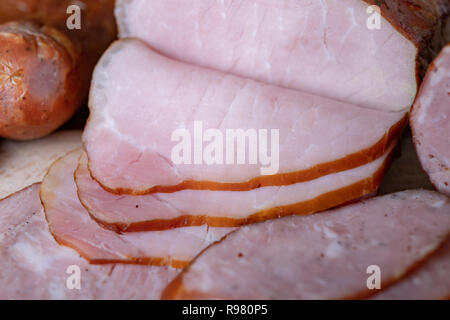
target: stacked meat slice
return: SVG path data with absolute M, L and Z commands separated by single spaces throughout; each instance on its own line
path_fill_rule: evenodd
M 401 133 L 427 63 L 442 44 L 442 35 L 450 7 L 446 1 L 416 2 L 413 10 L 395 1 L 387 1 L 378 9 L 361 0 L 293 1 L 189 1 L 117 1 L 116 12 L 121 38 L 136 37 L 142 40 L 123 39 L 113 44 L 100 61 L 94 74 L 90 99 L 91 116 L 82 138 L 88 158 L 86 166 L 92 178 L 79 171 L 78 186 L 81 200 L 92 216 L 102 225 L 117 231 L 145 231 L 206 224 L 216 227 L 232 227 L 288 215 L 315 213 L 372 194 L 377 190 L 394 146 Z M 249 162 L 251 146 L 245 152 L 243 164 L 233 152 L 228 164 L 228 140 L 213 151 L 224 157 L 207 162 L 202 151 L 197 152 L 198 143 L 215 141 L 216 136 L 196 137 L 199 122 L 204 130 L 213 129 L 225 138 L 229 130 L 279 130 L 279 148 L 267 145 L 267 155 L 279 154 L 277 170 L 267 175 L 262 173 L 263 165 L 257 161 Z M 175 138 L 179 129 L 193 133 L 188 150 L 182 150 L 188 161 L 180 162 L 174 159 Z M 136 210 L 127 210 L 136 200 L 144 203 Z
M 350 0 L 262 0 L 229 1 L 117 0 L 116 14 L 122 39 L 114 43 L 103 56 L 95 69 L 90 92 L 90 118 L 83 134 L 84 150 L 75 150 L 53 163 L 39 190 L 42 207 L 35 202 L 37 185 L 18 194 L 24 206 L 32 202 L 33 209 L 23 209 L 36 226 L 36 241 L 31 241 L 20 232 L 22 218 L 16 217 L 6 223 L 14 228 L 11 236 L 3 229 L 1 239 L 18 248 L 18 253 L 2 253 L 18 267 L 21 253 L 39 251 L 39 261 L 59 261 L 42 265 L 55 267 L 55 276 L 46 278 L 47 294 L 27 284 L 25 292 L 0 292 L 1 297 L 71 297 L 61 290 L 58 296 L 48 294 L 60 285 L 60 264 L 93 265 L 103 263 L 121 267 L 90 266 L 89 290 L 81 294 L 96 299 L 106 283 L 139 282 L 135 297 L 156 298 L 177 273 L 172 267 L 185 268 L 165 290 L 163 298 L 211 298 L 274 299 L 349 298 L 373 296 L 377 291 L 368 289 L 367 270 L 375 266 L 382 270 L 381 287 L 393 286 L 376 297 L 405 297 L 407 289 L 421 281 L 427 286 L 439 280 L 445 284 L 431 295 L 418 293 L 419 297 L 444 298 L 450 294 L 445 276 L 428 277 L 432 270 L 449 262 L 445 244 L 450 234 L 450 203 L 447 197 L 434 192 L 420 190 L 397 193 L 334 209 L 376 194 L 394 153 L 428 62 L 442 44 L 442 31 L 450 8 L 448 1 L 384 1 L 381 8 L 369 7 L 374 1 Z M 270 141 L 262 151 L 251 145 L 253 130 Z M 175 161 L 176 139 L 193 136 Z M 227 141 L 227 133 L 241 130 L 245 138 Z M 9 212 L 10 199 L 0 201 L 0 213 Z M 0 284 L 13 281 L 11 275 L 0 276 Z M 434 253 L 433 257 L 413 274 L 412 270 Z M 28 255 L 26 271 L 37 261 Z M 131 297 L 126 287 L 117 298 Z M 212 161 L 204 155 L 205 150 L 216 157 Z M 62 245 L 76 250 L 82 259 Z M 239 153 L 239 142 L 246 148 Z
M 364 201 L 358 204 L 307 217 L 291 217 L 244 227 L 229 235 L 221 242 L 211 247 L 201 255 L 173 281 L 164 294 L 164 298 L 181 299 L 333 299 L 366 297 L 378 291 L 367 284 L 374 267 L 379 270 L 379 289 L 383 289 L 400 278 L 437 249 L 450 233 L 450 201 L 447 197 L 431 191 L 416 190 L 397 193 Z M 450 293 L 450 284 L 448 277 L 439 283 L 440 274 L 433 274 L 433 268 L 426 267 L 425 273 L 436 278 L 424 284 L 425 288 L 418 286 L 422 291 L 416 293 L 419 298 L 446 298 Z M 448 265 L 447 256 L 442 255 L 436 260 L 443 266 Z M 400 289 L 394 287 L 381 295 L 387 297 Z M 431 290 L 436 283 L 445 289 Z M 406 283 L 412 282 L 406 278 Z
M 91 265 L 71 249 L 59 245 L 50 234 L 39 197 L 39 184 L 35 184 L 7 198 L 0 201 L 0 255 L 4 264 L 0 270 L 0 299 L 134 299 L 158 299 L 163 288 L 176 274 L 176 270 L 170 268 L 122 265 L 113 265 L 97 266 Z M 78 268 L 80 287 L 76 287 L 77 281 L 71 282 L 70 275 L 75 271 L 69 267 Z

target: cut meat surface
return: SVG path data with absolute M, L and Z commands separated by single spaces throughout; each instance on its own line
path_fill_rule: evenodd
M 138 37 L 147 41 L 151 46 L 167 55 L 192 63 L 230 72 L 287 87 L 295 88 L 355 104 L 390 110 L 406 109 L 411 105 L 416 91 L 415 60 L 417 53 L 415 46 L 383 19 L 381 32 L 374 32 L 366 26 L 368 18 L 367 5 L 361 0 L 295 1 L 261 0 L 245 1 L 217 1 L 207 2 L 199 0 L 182 3 L 172 0 L 167 1 L 125 0 L 119 1 L 116 10 L 121 37 Z
M 311 181 L 278 187 L 265 187 L 248 191 L 220 191 L 198 190 L 184 190 L 172 193 L 159 193 L 140 196 L 114 195 L 104 190 L 90 175 L 87 165 L 87 157 L 83 155 L 75 174 L 75 178 L 81 202 L 95 220 L 107 228 L 122 232 L 165 229 L 190 225 L 200 225 L 207 224 L 214 227 L 229 227 L 242 225 L 293 214 L 304 215 L 321 211 L 370 194 L 376 192 L 382 177 L 389 163 L 394 143 L 384 156 L 368 164 L 357 168 L 328 175 Z
M 399 135 L 405 123 L 405 112 L 384 112 L 366 109 L 316 96 L 260 83 L 171 60 L 156 53 L 139 41 L 130 39 L 116 42 L 102 58 L 95 71 L 90 98 L 91 115 L 83 136 L 83 140 L 89 159 L 89 168 L 94 178 L 108 191 L 116 193 L 141 194 L 156 192 L 170 192 L 186 189 L 198 189 L 243 191 L 265 186 L 280 186 L 311 180 L 324 175 L 357 167 L 381 157 L 395 138 Z M 261 152 L 272 158 L 277 171 L 265 176 L 260 169 L 268 169 L 269 165 L 262 165 L 261 161 L 251 164 L 248 137 L 244 139 L 244 164 L 238 164 L 237 156 L 238 142 L 230 148 L 227 140 L 228 130 L 268 130 L 265 138 L 258 137 L 256 149 L 261 160 Z M 200 122 L 206 137 L 208 129 L 217 129 L 225 142 L 214 136 L 209 138 L 219 142 L 219 151 L 210 154 L 223 154 L 223 165 L 216 159 L 212 163 L 204 162 L 205 154 L 200 154 L 200 162 L 196 161 L 198 150 L 195 122 Z M 179 143 L 173 141 L 173 133 L 184 128 L 193 139 L 188 148 L 193 148 L 181 153 L 191 162 L 173 160 L 173 153 Z M 271 140 L 272 130 L 279 130 L 279 140 Z M 233 152 L 230 164 L 224 157 Z M 204 143 L 206 138 L 200 138 L 200 144 Z
M 441 192 L 450 195 L 450 44 L 448 44 L 430 66 L 413 108 L 410 118 L 416 149 L 423 167 L 428 174 L 433 185 Z
M 0 201 L 0 259 L 4 265 L 0 270 L 0 299 L 147 299 L 159 299 L 163 289 L 177 273 L 176 269 L 161 267 L 126 265 L 111 265 L 97 266 L 91 265 L 73 250 L 58 244 L 50 234 L 39 197 L 39 185 L 36 184 L 7 198 Z M 80 268 L 80 275 L 81 285 L 80 289 L 69 289 L 67 285 L 71 273 L 66 273 L 70 266 L 76 266 Z
M 73 248 L 90 262 L 96 264 L 113 263 L 127 263 L 157 265 L 168 265 L 179 268 L 184 266 L 202 250 L 215 241 L 219 240 L 233 229 L 227 228 L 209 228 L 205 226 L 175 229 L 167 231 L 130 233 L 121 235 L 103 228 L 94 221 L 79 201 L 74 180 L 74 173 L 77 166 L 81 151 L 75 151 L 54 163 L 44 180 L 41 187 L 41 198 L 45 211 L 50 231 L 59 243 Z
M 377 292 L 367 289 L 367 267 L 375 265 L 381 269 L 381 289 L 404 276 L 409 270 L 434 252 L 450 233 L 450 199 L 433 191 L 411 190 L 375 198 L 320 214 L 303 217 L 289 217 L 243 227 L 230 234 L 222 241 L 210 247 L 200 255 L 164 290 L 163 298 L 178 299 L 322 299 L 362 298 Z
M 406 300 L 425 300 L 450 299 L 450 278 L 448 273 L 450 269 L 450 240 L 447 240 L 445 244 L 440 248 L 419 268 L 411 274 L 392 286 L 384 290 L 373 297 L 374 299 L 387 300 L 399 299 Z
M 0 199 L 4 198 L 9 195 L 35 183 L 41 182 L 48 169 L 55 160 L 69 152 L 81 146 L 81 131 L 61 131 L 47 137 L 29 142 L 20 142 L 4 140 L 0 141 Z
M 195 0 L 182 2 L 174 0 L 117 0 L 116 13 L 120 37 L 138 37 L 144 40 L 157 51 L 180 60 L 282 86 L 296 89 L 376 109 L 391 110 L 410 109 L 417 89 L 416 78 L 442 44 L 442 32 L 450 5 L 448 0 L 414 0 L 408 1 L 388 0 L 384 1 L 340 0 L 313 1 L 309 0 L 213 0 L 209 1 Z M 381 4 L 381 17 L 374 11 L 368 11 L 368 4 Z M 379 29 L 375 29 L 378 17 L 380 17 Z

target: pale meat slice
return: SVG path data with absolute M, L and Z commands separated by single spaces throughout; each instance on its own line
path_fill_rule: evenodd
M 391 300 L 395 299 L 410 300 L 425 300 L 450 299 L 450 279 L 449 275 L 450 265 L 450 240 L 448 240 L 426 261 L 416 270 L 406 277 L 397 283 L 377 294 L 372 298 L 382 300 Z
M 81 131 L 61 131 L 44 138 L 28 142 L 21 142 L 5 140 L 0 140 L 0 199 L 4 198 L 9 195 L 37 182 L 41 182 L 45 174 L 50 166 L 55 160 L 69 152 L 81 146 Z
M 450 5 L 448 0 L 375 1 L 349 0 L 244 0 L 240 1 L 224 0 L 196 0 L 188 1 L 166 0 L 117 0 L 116 13 L 120 37 L 138 37 L 163 54 L 188 62 L 287 87 L 293 88 L 371 108 L 387 110 L 408 109 L 412 104 L 417 88 L 416 79 L 443 40 L 441 35 Z M 381 16 L 368 6 L 375 3 L 381 6 Z
M 130 232 L 150 230 L 161 230 L 177 227 L 207 224 L 212 227 L 229 227 L 243 225 L 289 215 L 305 215 L 328 209 L 376 192 L 378 187 L 390 161 L 391 154 L 395 144 L 394 142 L 388 152 L 380 158 L 370 163 L 357 168 L 328 175 L 311 181 L 278 187 L 265 187 L 248 191 L 220 191 L 198 190 L 184 190 L 172 193 L 157 193 L 139 196 L 121 195 L 114 195 L 104 190 L 90 175 L 87 165 L 87 158 L 84 154 L 75 173 L 75 177 L 80 201 L 88 211 L 93 219 L 105 227 L 120 232 Z
M 50 231 L 59 243 L 74 248 L 85 258 L 93 264 L 111 263 L 127 263 L 157 265 L 168 265 L 179 268 L 184 266 L 203 249 L 215 241 L 219 240 L 233 229 L 227 228 L 210 228 L 203 226 L 183 228 L 165 231 L 143 232 L 131 233 L 122 235 L 103 228 L 92 219 L 79 201 L 74 180 L 74 172 L 77 167 L 79 158 L 81 154 L 81 149 L 71 153 L 54 163 L 42 183 L 40 193 Z
M 242 227 L 202 253 L 164 290 L 163 298 L 178 299 L 323 299 L 362 298 L 378 292 L 367 288 L 368 279 L 372 274 L 367 272 L 369 266 L 379 266 L 381 289 L 404 276 L 408 271 L 435 251 L 450 233 L 450 200 L 437 192 L 423 190 L 411 190 L 375 198 L 320 214 L 303 217 L 290 217 Z
M 126 265 L 111 265 L 97 266 L 91 265 L 73 250 L 58 244 L 50 234 L 39 197 L 39 184 L 35 184 L 7 198 L 0 201 L 0 259 L 4 265 L 0 268 L 0 299 L 46 299 L 159 299 L 163 289 L 174 277 L 178 273 L 177 269 L 162 267 Z M 67 282 L 73 273 L 67 273 L 70 266 L 79 267 L 81 284 L 80 289 L 71 289 L 67 286 Z
M 423 167 L 428 174 L 433 185 L 441 192 L 450 196 L 450 44 L 448 44 L 430 66 L 413 108 L 410 118 L 411 125 L 416 148 L 419 158 Z
M 94 178 L 108 191 L 116 193 L 141 194 L 156 192 L 169 192 L 185 189 L 199 189 L 243 191 L 265 186 L 284 185 L 311 180 L 327 174 L 349 169 L 368 163 L 383 155 L 393 139 L 398 136 L 405 123 L 405 112 L 384 112 L 366 109 L 293 90 L 285 89 L 171 60 L 156 53 L 139 40 L 129 39 L 116 42 L 105 54 L 96 68 L 90 98 L 90 118 L 83 135 L 83 142 L 89 158 L 89 168 Z M 266 138 L 257 138 L 259 156 L 256 164 L 249 164 L 248 149 L 245 164 L 237 164 L 237 141 L 233 148 L 227 148 L 227 130 L 268 130 Z M 204 130 L 218 129 L 224 141 L 217 137 L 211 139 L 219 142 L 219 150 L 223 152 L 223 164 L 203 162 L 193 159 L 200 152 L 200 161 L 204 157 L 199 150 L 194 127 L 196 121 L 200 121 Z M 175 164 L 171 153 L 180 142 L 172 141 L 172 134 L 178 129 L 186 129 L 192 138 L 187 151 L 183 152 L 190 164 Z M 261 169 L 270 166 L 261 164 L 261 153 L 266 152 L 260 143 L 268 141 L 266 156 L 279 154 L 276 173 L 264 176 Z M 279 130 L 279 151 L 270 143 L 272 130 Z M 231 164 L 226 164 L 225 158 L 230 149 L 235 150 Z M 206 151 L 208 144 L 200 138 Z

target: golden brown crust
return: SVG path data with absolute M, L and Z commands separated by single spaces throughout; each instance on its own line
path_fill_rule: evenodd
M 55 29 L 48 27 L 39 28 L 36 24 L 21 22 L 12 22 L 0 26 L 0 136 L 8 138 L 21 140 L 38 138 L 49 134 L 69 119 L 86 98 L 88 88 L 85 79 L 87 73 L 86 62 L 79 47 L 63 34 Z
M 80 202 L 88 212 L 92 219 L 105 228 L 119 233 L 124 232 L 158 231 L 190 226 L 198 226 L 206 224 L 211 227 L 236 227 L 291 215 L 307 215 L 326 210 L 330 208 L 336 207 L 375 193 L 378 189 L 387 170 L 392 160 L 395 150 L 394 148 L 389 154 L 379 169 L 375 172 L 373 176 L 362 180 L 346 187 L 323 194 L 313 199 L 289 205 L 276 207 L 257 212 L 248 217 L 239 219 L 226 217 L 219 217 L 200 215 L 186 215 L 167 220 L 162 219 L 158 219 L 127 224 L 121 223 L 109 223 L 99 219 L 89 211 L 90 209 L 80 198 Z
M 102 188 L 110 193 L 120 195 L 126 194 L 131 195 L 144 195 L 154 193 L 172 193 L 187 189 L 194 190 L 229 191 L 247 191 L 263 187 L 272 186 L 284 186 L 313 180 L 329 174 L 335 173 L 352 169 L 371 162 L 379 158 L 385 154 L 393 141 L 397 139 L 402 133 L 408 122 L 408 113 L 401 120 L 392 126 L 386 134 L 374 145 L 366 149 L 358 151 L 343 158 L 324 163 L 319 164 L 307 169 L 288 173 L 265 176 L 259 176 L 248 181 L 236 183 L 224 183 L 209 181 L 185 181 L 177 185 L 169 186 L 157 186 L 144 190 L 136 190 L 125 188 L 110 188 L 102 183 L 94 175 L 90 165 L 89 154 L 86 152 L 88 159 L 88 168 L 91 173 L 91 176 Z M 87 150 L 84 140 L 83 142 L 84 149 Z
M 200 292 L 190 291 L 183 286 L 183 274 L 189 271 L 190 267 L 202 253 L 211 247 L 219 244 L 223 241 L 236 230 L 223 237 L 221 240 L 210 245 L 198 254 L 184 269 L 164 290 L 160 299 L 167 300 L 201 299 L 210 299 L 214 298 L 221 299 L 228 299 L 231 297 L 211 297 Z M 390 164 L 395 151 L 393 150 L 388 156 L 379 170 L 371 178 L 365 179 L 351 186 L 339 190 L 333 191 L 323 197 L 323 201 L 326 201 L 331 198 L 339 199 L 348 189 L 352 193 L 351 189 L 359 190 L 361 197 L 374 191 L 376 191 L 377 187 L 373 188 L 370 190 L 365 190 L 364 187 L 371 185 L 380 186 L 382 179 Z M 314 201 L 321 202 L 321 196 L 309 201 Z M 366 298 L 362 294 L 358 294 L 358 298 Z M 326 209 L 332 208 L 330 206 Z M 344 203 L 345 201 L 340 202 Z
M 169 266 L 175 268 L 183 268 L 189 264 L 189 261 L 180 260 L 174 259 L 169 259 L 166 257 L 142 257 L 138 258 L 134 257 L 127 257 L 127 260 L 103 259 L 91 259 L 88 254 L 81 250 L 77 247 L 72 245 L 72 244 L 61 239 L 53 232 L 52 226 L 48 217 L 48 210 L 44 201 L 45 195 L 43 188 L 41 187 L 39 191 L 39 195 L 42 207 L 43 207 L 45 219 L 48 225 L 49 231 L 52 236 L 58 244 L 71 248 L 77 252 L 77 253 L 91 264 L 134 264 L 141 265 L 164 266 Z M 80 148 L 78 148 L 70 152 L 69 152 L 64 156 L 59 157 L 52 165 L 43 180 L 45 180 L 51 171 L 52 167 L 54 166 L 66 156 L 72 153 L 80 152 Z
M 233 297 L 213 297 L 207 294 L 201 292 L 188 290 L 183 284 L 183 275 L 188 272 L 191 266 L 201 254 L 213 246 L 219 245 L 221 243 L 230 235 L 239 230 L 235 230 L 224 237 L 219 241 L 213 243 L 199 253 L 184 269 L 181 273 L 176 276 L 176 278 L 169 283 L 162 293 L 161 298 L 163 300 L 190 300 L 213 299 L 218 299 L 231 300 Z M 436 253 L 445 242 L 450 240 L 450 233 L 441 243 L 441 244 L 429 252 L 421 259 L 410 266 L 401 273 L 399 273 L 389 279 L 383 279 L 381 286 L 383 290 L 391 286 L 405 278 L 417 270 L 435 253 Z M 363 290 L 363 291 L 344 297 L 339 298 L 342 300 L 357 300 L 370 298 L 381 291 L 376 290 Z M 448 297 L 442 297 L 442 300 L 449 300 L 450 296 Z M 389 162 L 392 160 L 386 160 Z

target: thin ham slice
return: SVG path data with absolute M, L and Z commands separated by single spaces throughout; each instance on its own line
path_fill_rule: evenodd
M 75 177 L 79 197 L 81 202 L 95 220 L 105 227 L 120 232 L 126 232 L 168 229 L 177 227 L 208 224 L 213 227 L 229 227 L 242 225 L 293 214 L 304 215 L 321 211 L 376 192 L 389 163 L 394 144 L 393 143 L 387 153 L 380 158 L 370 163 L 357 168 L 328 175 L 311 181 L 278 187 L 265 187 L 248 191 L 220 191 L 198 190 L 184 190 L 172 193 L 159 193 L 140 196 L 116 195 L 107 192 L 92 178 L 87 167 L 87 157 L 82 155 Z
M 390 287 L 375 295 L 372 299 L 385 300 L 426 300 L 450 299 L 450 279 L 449 275 L 450 265 L 450 240 L 448 240 L 426 261 L 416 270 L 402 280 Z
M 428 174 L 433 185 L 441 192 L 450 195 L 450 44 L 448 44 L 430 66 L 413 108 L 410 119 L 416 149 L 423 167 Z
M 162 56 L 147 47 L 143 42 L 133 39 L 117 41 L 105 54 L 96 68 L 90 98 L 91 115 L 83 135 L 83 142 L 89 158 L 89 168 L 94 178 L 107 190 L 114 193 L 143 194 L 155 192 L 170 192 L 186 189 L 199 189 L 244 191 L 266 186 L 282 186 L 315 179 L 324 175 L 354 168 L 372 161 L 382 156 L 404 126 L 405 113 L 371 110 L 300 92 L 281 88 L 175 61 Z M 236 165 L 236 152 L 234 156 L 234 164 L 175 164 L 172 160 L 172 150 L 178 144 L 170 139 L 175 130 L 184 128 L 190 132 L 193 140 L 194 122 L 198 120 L 202 122 L 204 130 L 211 128 L 219 130 L 225 138 L 227 129 L 265 129 L 270 130 L 279 128 L 279 171 L 274 175 L 261 175 L 261 163 Z M 276 152 L 269 142 L 267 155 Z
M 122 235 L 103 228 L 90 218 L 88 213 L 79 201 L 74 180 L 74 172 L 77 166 L 81 151 L 79 150 L 71 153 L 54 163 L 42 183 L 40 193 L 50 231 L 59 243 L 73 248 L 91 263 L 95 264 L 114 263 L 127 263 L 157 265 L 168 265 L 179 268 L 184 266 L 203 249 L 215 241 L 219 240 L 233 229 L 227 228 L 210 228 L 203 226 L 155 232 L 142 232 Z
M 35 184 L 7 198 L 0 201 L 0 259 L 3 265 L 0 269 L 0 299 L 118 299 L 158 299 L 164 287 L 178 272 L 175 268 L 127 265 L 111 265 L 97 266 L 91 265 L 73 250 L 64 246 L 60 246 L 50 234 L 39 197 L 39 184 Z M 69 289 L 67 281 L 71 274 L 66 272 L 70 266 L 76 266 L 80 268 L 81 289 Z
M 408 109 L 412 104 L 417 88 L 417 80 L 430 58 L 442 44 L 442 32 L 450 5 L 448 0 L 412 0 L 408 1 L 388 0 L 384 1 L 340 0 L 244 0 L 240 1 L 224 0 L 194 0 L 188 1 L 166 0 L 118 0 L 116 4 L 116 16 L 121 37 L 138 37 L 163 54 L 184 61 L 287 87 L 293 88 L 371 108 L 387 110 Z M 376 19 L 375 12 L 367 7 L 374 4 L 382 6 L 379 29 L 368 28 Z
M 450 199 L 433 191 L 411 190 L 375 198 L 320 214 L 303 217 L 289 217 L 243 227 L 230 234 L 222 241 L 210 247 L 195 259 L 164 291 L 163 298 L 178 299 L 322 299 L 360 298 L 375 294 L 377 290 L 368 290 L 368 266 L 379 266 L 381 273 L 381 289 L 404 276 L 408 271 L 435 251 L 450 233 Z

